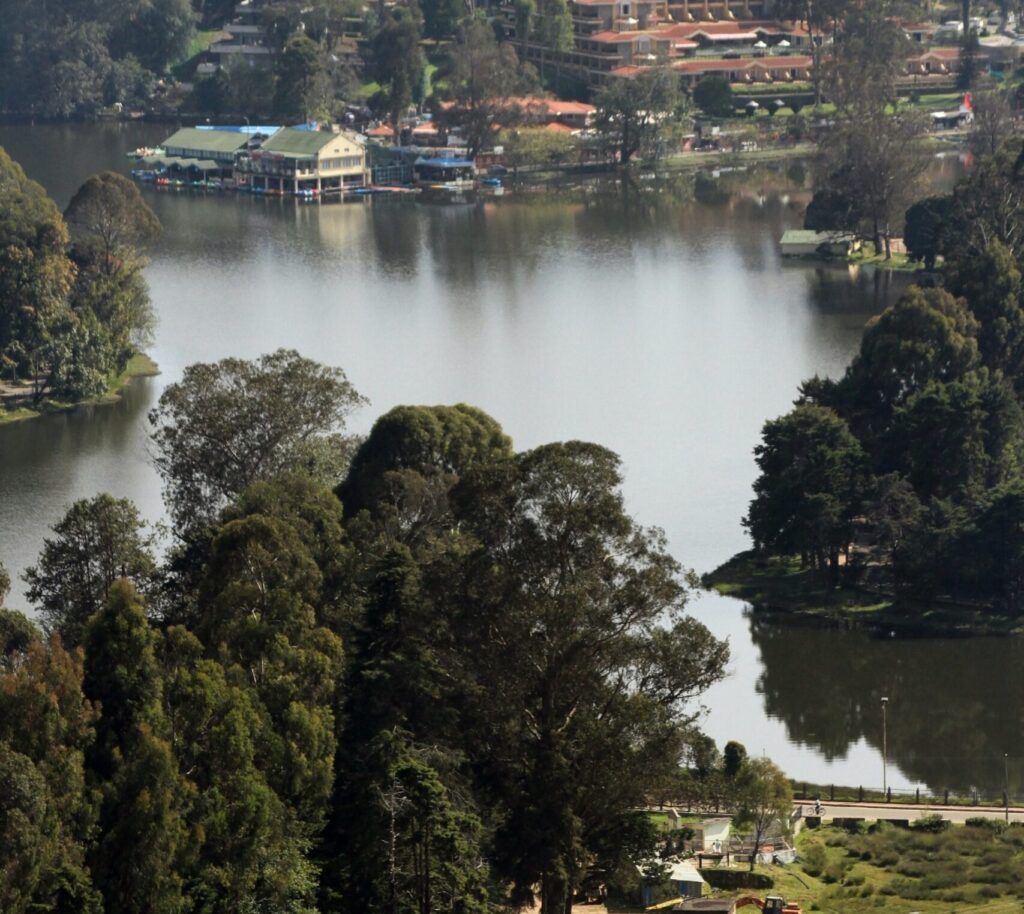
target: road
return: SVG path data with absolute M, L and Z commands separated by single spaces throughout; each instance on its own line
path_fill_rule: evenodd
M 1005 819 L 1006 812 L 1003 806 L 949 806 L 929 804 L 899 803 L 867 803 L 822 801 L 823 821 L 847 818 L 856 819 L 898 821 L 911 821 L 930 815 L 939 814 L 949 822 L 963 824 L 967 819 L 979 817 Z M 803 817 L 814 817 L 814 802 L 801 801 L 793 804 Z M 1009 822 L 1024 822 L 1024 807 L 1009 807 Z

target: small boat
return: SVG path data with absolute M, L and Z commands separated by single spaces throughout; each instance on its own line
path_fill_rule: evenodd
M 501 187 L 502 185 L 501 179 L 497 177 L 484 177 L 479 179 L 479 183 L 483 186 L 488 187 Z

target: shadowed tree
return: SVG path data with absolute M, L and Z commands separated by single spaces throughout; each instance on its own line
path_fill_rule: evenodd
M 28 585 L 27 597 L 39 610 L 47 630 L 59 634 L 67 647 L 80 644 L 85 626 L 89 619 L 104 603 L 114 581 L 123 578 L 133 581 L 138 588 L 146 590 L 152 582 L 156 567 L 152 552 L 152 538 L 133 503 L 126 499 L 116 499 L 106 493 L 75 502 L 53 529 L 54 537 L 45 539 L 38 563 L 27 570 L 24 577 Z
M 143 199 L 135 183 L 122 175 L 107 171 L 90 177 L 76 192 L 65 211 L 64 217 L 70 229 L 72 241 L 107 274 L 123 268 L 126 262 L 135 262 L 144 248 L 160 235 L 160 224 L 156 216 Z
M 85 632 L 84 693 L 102 709 L 96 724 L 96 742 L 86 754 L 90 781 L 101 797 L 97 838 L 90 850 L 88 863 L 108 909 L 126 914 L 178 914 L 184 906 L 181 862 L 191 851 L 184 813 L 191 799 L 189 787 L 179 773 L 167 738 L 169 730 L 162 703 L 162 677 L 156 655 L 157 634 L 150 628 L 143 605 L 129 582 L 120 580 L 111 587 L 105 606 L 90 620 Z

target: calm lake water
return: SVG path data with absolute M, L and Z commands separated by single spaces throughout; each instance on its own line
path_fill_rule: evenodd
M 165 229 L 147 272 L 160 322 L 153 353 L 163 375 L 134 385 L 120 404 L 0 428 L 0 558 L 15 578 L 34 560 L 48 528 L 72 500 L 104 491 L 132 498 L 153 521 L 162 517 L 158 480 L 147 459 L 146 414 L 162 388 L 193 361 L 252 356 L 286 345 L 344 370 L 372 404 L 354 420 L 360 432 L 394 404 L 471 402 L 496 416 L 521 449 L 569 437 L 598 441 L 622 455 L 629 508 L 642 523 L 663 526 L 677 558 L 706 572 L 748 544 L 740 524 L 755 473 L 752 451 L 764 421 L 788 409 L 801 378 L 841 372 L 856 348 L 864 321 L 894 299 L 907 280 L 782 262 L 776 244 L 784 228 L 798 227 L 808 196 L 801 167 L 677 180 L 658 194 L 653 183 L 562 186 L 459 206 L 429 205 L 410 200 L 317 205 L 244 197 L 145 192 Z M 882 782 L 880 695 L 889 695 L 890 785 L 1002 788 L 1004 752 L 1009 754 L 1013 788 L 1019 791 L 1024 738 L 1017 701 L 1024 685 L 1021 642 L 1015 640 L 927 641 L 870 640 L 861 634 L 765 624 L 738 602 L 705 594 L 693 599 L 693 612 L 732 645 L 730 677 L 707 695 L 705 728 L 718 742 L 739 738 L 753 755 L 764 752 L 797 778 L 872 786 Z M 159 141 L 169 130 L 151 125 L 91 127 L 2 126 L 0 142 L 64 206 L 84 177 L 103 168 L 129 169 L 124 151 Z M 938 181 L 953 180 L 955 161 L 935 166 Z M 24 603 L 17 583 L 10 603 Z

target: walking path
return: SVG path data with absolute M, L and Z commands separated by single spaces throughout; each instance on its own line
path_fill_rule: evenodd
M 926 816 L 940 814 L 944 820 L 962 825 L 967 819 L 980 817 L 1006 819 L 1007 813 L 1003 806 L 952 806 L 928 804 L 872 802 L 842 802 L 822 801 L 823 821 L 848 818 L 855 819 L 897 821 L 913 821 Z M 800 801 L 794 804 L 802 818 L 814 817 L 814 802 Z M 1010 806 L 1008 816 L 1009 822 L 1024 822 L 1024 807 Z

